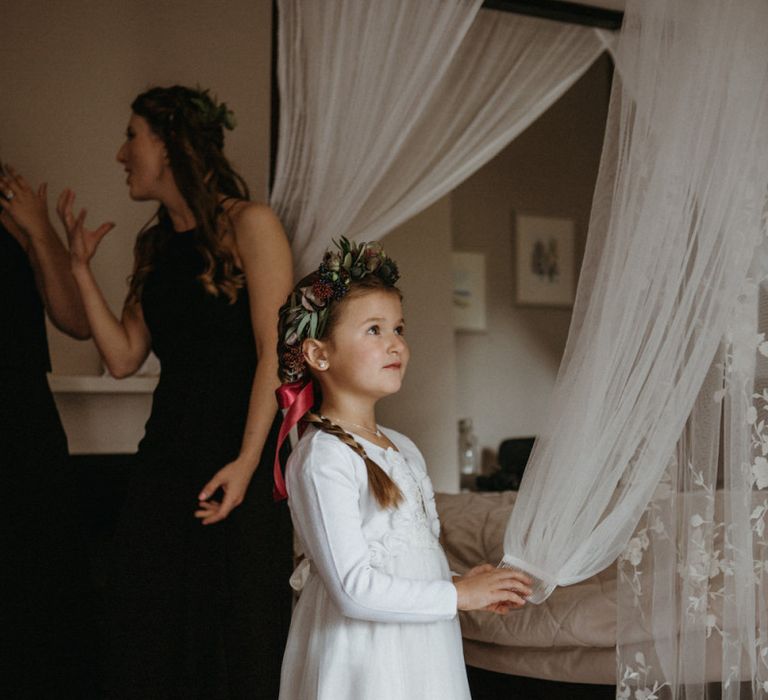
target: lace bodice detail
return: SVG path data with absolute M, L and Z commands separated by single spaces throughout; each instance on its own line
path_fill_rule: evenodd
M 328 581 L 345 580 L 342 571 L 363 566 L 386 575 L 398 575 L 401 568 L 409 569 L 408 561 L 439 561 L 441 568 L 445 560 L 439 541 L 440 527 L 432 485 L 421 452 L 408 438 L 394 431 L 383 429 L 397 449 L 384 448 L 358 436 L 369 457 L 385 471 L 400 489 L 403 497 L 398 507 L 382 508 L 371 493 L 365 464 L 362 458 L 336 438 L 320 431 L 305 434 L 289 460 L 286 476 L 291 508 L 302 552 L 306 557 L 293 575 L 291 585 L 299 591 L 313 570 L 308 560 L 327 559 L 319 568 L 327 567 Z
M 368 540 L 372 566 L 382 566 L 387 558 L 396 556 L 402 551 L 409 548 L 430 549 L 440 548 L 439 541 L 440 528 L 431 481 L 427 475 L 419 472 L 405 458 L 401 452 L 388 448 L 382 454 L 388 468 L 387 472 L 400 489 L 404 499 L 399 506 L 390 510 L 390 529 L 380 537 Z

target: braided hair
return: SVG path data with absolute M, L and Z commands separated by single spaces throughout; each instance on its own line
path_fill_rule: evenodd
M 305 415 L 306 422 L 311 423 L 321 430 L 336 437 L 362 458 L 366 466 L 369 486 L 377 502 L 382 508 L 397 507 L 403 499 L 401 491 L 395 483 L 383 469 L 368 456 L 364 448 L 353 436 L 331 420 L 311 411 Z
M 233 304 L 245 282 L 243 274 L 237 270 L 233 255 L 222 243 L 223 234 L 234 227 L 229 215 L 225 216 L 219 200 L 221 195 L 228 199 L 247 200 L 251 197 L 245 181 L 233 168 L 224 154 L 224 128 L 234 128 L 234 117 L 224 104 L 217 104 L 206 91 L 176 85 L 169 87 L 154 87 L 137 96 L 131 105 L 133 113 L 145 119 L 152 130 L 164 143 L 176 185 L 193 214 L 198 226 L 196 247 L 206 264 L 199 278 L 207 292 L 215 296 L 221 293 Z M 129 297 L 139 301 L 145 279 L 153 267 L 156 256 L 171 235 L 172 228 L 169 215 L 164 205 L 160 205 L 155 216 L 139 233 L 135 247 L 135 268 L 129 280 Z M 150 226 L 156 217 L 160 227 Z

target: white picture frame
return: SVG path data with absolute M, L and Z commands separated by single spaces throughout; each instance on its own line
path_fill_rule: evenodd
M 487 330 L 486 307 L 486 263 L 484 254 L 471 252 L 453 252 L 453 323 L 455 331 L 466 331 L 483 332 Z
M 515 303 L 521 306 L 572 308 L 575 296 L 575 228 L 573 219 L 540 216 L 517 212 L 514 217 L 516 270 Z

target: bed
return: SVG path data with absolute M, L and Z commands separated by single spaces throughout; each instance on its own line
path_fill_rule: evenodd
M 465 659 L 469 666 L 493 672 L 560 682 L 614 685 L 616 678 L 616 565 L 581 583 L 558 589 L 540 606 L 531 605 L 505 616 L 479 612 L 461 612 Z M 481 562 L 497 563 L 501 560 L 503 535 L 518 492 L 507 491 L 492 493 L 437 494 L 436 501 L 442 525 L 441 539 L 452 569 L 460 573 Z
M 615 564 L 579 584 L 556 589 L 542 605 L 529 605 L 504 617 L 482 612 L 461 612 L 465 659 L 468 666 L 510 676 L 603 687 L 616 683 L 617 568 Z M 437 494 L 436 501 L 442 525 L 441 539 L 452 569 L 460 573 L 481 562 L 497 563 L 501 560 L 504 531 L 517 496 L 515 491 Z M 709 597 L 706 619 L 688 625 L 687 633 L 706 634 L 706 655 L 703 664 L 705 682 L 719 684 L 722 679 L 722 637 L 711 633 L 708 620 L 723 620 L 723 596 L 718 593 L 726 585 L 723 565 L 712 572 L 710 561 L 702 562 L 694 547 L 689 554 L 691 566 L 705 566 L 708 590 L 716 592 Z M 705 513 L 710 496 L 703 490 L 678 494 L 678 513 Z M 632 629 L 631 643 L 643 644 L 653 636 L 646 623 L 639 619 Z M 757 489 L 752 492 L 750 510 L 758 514 L 765 506 L 765 492 Z M 724 492 L 715 491 L 714 522 L 723 522 Z M 646 575 L 651 572 L 654 560 L 650 559 L 642 564 Z M 699 670 L 697 666 L 692 683 L 698 682 Z M 572 691 L 557 697 L 576 697 Z M 767 594 L 761 605 L 768 606 Z M 541 696 L 552 699 L 554 693 Z

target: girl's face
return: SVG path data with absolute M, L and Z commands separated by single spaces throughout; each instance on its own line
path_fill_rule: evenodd
M 117 153 L 117 160 L 125 167 L 130 198 L 139 201 L 155 199 L 161 200 L 170 183 L 173 183 L 173 175 L 167 159 L 167 152 L 164 144 L 158 135 L 154 133 L 146 120 L 140 116 L 132 113 L 126 132 L 126 140 Z
M 398 294 L 391 291 L 375 290 L 346 301 L 328 339 L 323 343 L 328 369 L 322 372 L 322 380 L 325 390 L 340 392 L 357 397 L 376 400 L 396 392 L 400 389 L 409 358 L 409 349 L 403 336 L 404 324 L 401 301 Z

